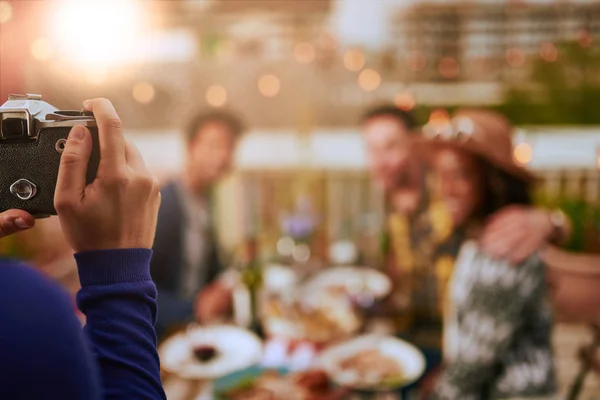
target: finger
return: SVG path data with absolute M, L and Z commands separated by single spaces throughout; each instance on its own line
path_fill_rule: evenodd
M 134 144 L 127 140 L 126 141 L 126 160 L 129 167 L 138 172 L 149 172 L 146 166 L 142 156 L 138 148 Z
M 507 241 L 518 241 L 522 239 L 522 235 L 524 231 L 523 221 L 519 220 L 509 221 L 505 223 L 493 225 L 486 225 L 482 234 L 481 241 L 483 245 L 492 245 L 495 243 Z
M 2 238 L 15 233 L 29 229 L 35 225 L 35 219 L 28 213 L 26 211 L 13 209 L 0 213 L 0 238 Z
M 489 256 L 493 258 L 506 258 L 510 252 L 513 245 L 512 241 L 505 240 L 499 240 L 487 243 L 487 244 L 481 244 L 482 251 Z
M 504 253 L 514 247 L 520 244 L 520 242 L 526 239 L 519 231 L 515 230 L 513 231 L 508 231 L 505 233 L 501 232 L 497 232 L 490 236 L 484 237 L 480 240 L 480 244 L 484 252 L 491 253 L 497 253 L 496 255 L 500 255 L 499 253 Z
M 504 212 L 501 210 L 490 217 L 486 221 L 485 225 L 490 229 L 495 229 L 499 228 L 503 226 L 510 225 L 524 220 L 524 216 L 520 212 L 516 212 L 513 210 L 508 210 Z
M 106 174 L 112 175 L 121 173 L 126 170 L 125 141 L 123 133 L 121 121 L 111 102 L 103 98 L 84 101 L 83 105 L 85 110 L 93 112 L 98 127 L 98 131 L 100 147 L 100 162 L 98 172 L 99 175 Z
M 61 157 L 55 195 L 55 206 L 57 210 L 62 208 L 65 204 L 82 198 L 86 187 L 86 176 L 88 163 L 92 149 L 92 143 L 91 136 L 87 128 L 77 125 L 72 128 Z
M 489 232 L 500 230 L 504 230 L 512 228 L 517 224 L 522 224 L 525 218 L 520 211 L 510 210 L 502 211 L 502 210 L 492 215 L 486 222 L 485 225 L 485 230 Z
M 533 255 L 540 247 L 543 242 L 534 237 L 530 237 L 529 239 L 522 242 L 522 243 L 515 247 L 514 251 L 511 252 L 508 259 L 511 264 L 515 265 L 520 264 Z

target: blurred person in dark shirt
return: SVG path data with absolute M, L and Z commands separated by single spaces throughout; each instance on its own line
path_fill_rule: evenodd
M 237 141 L 244 130 L 242 121 L 232 113 L 221 111 L 210 111 L 197 115 L 191 122 L 186 132 L 187 158 L 182 175 L 165 185 L 161 191 L 162 197 L 151 269 L 153 278 L 159 291 L 157 329 L 159 336 L 194 320 L 205 322 L 219 317 L 229 310 L 231 303 L 231 290 L 219 277 L 223 270 L 214 231 L 211 198 L 213 188 L 231 169 Z

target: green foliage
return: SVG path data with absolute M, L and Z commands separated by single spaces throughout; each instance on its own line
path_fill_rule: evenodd
M 572 226 L 572 232 L 571 236 L 564 247 L 569 250 L 579 252 L 595 252 L 599 250 L 597 240 L 600 236 L 600 205 L 587 202 L 583 199 L 568 197 L 551 199 L 539 195 L 536 200 L 537 205 L 547 208 L 560 208 L 570 219 Z
M 496 108 L 509 117 L 514 124 L 521 125 L 533 124 L 538 125 L 548 124 L 559 125 L 600 125 L 600 113 L 598 109 L 600 102 L 600 81 L 598 73 L 600 69 L 600 46 L 582 47 L 578 42 L 569 42 L 558 46 L 559 56 L 556 62 L 547 62 L 539 58 L 533 62 L 529 83 L 510 86 L 507 91 L 504 103 Z

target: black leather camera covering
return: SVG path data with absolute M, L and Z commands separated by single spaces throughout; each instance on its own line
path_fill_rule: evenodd
M 40 131 L 37 141 L 24 143 L 4 143 L 0 140 L 0 212 L 15 208 L 24 210 L 36 216 L 57 215 L 54 206 L 54 196 L 61 154 L 56 149 L 57 141 L 67 138 L 71 127 L 55 127 L 53 128 L 45 128 Z M 88 166 L 87 175 L 87 182 L 90 183 L 95 179 L 100 158 L 98 136 L 96 127 L 89 128 L 92 135 L 93 144 L 92 153 Z M 10 192 L 11 185 L 20 179 L 26 179 L 36 185 L 37 189 L 36 195 L 28 200 L 21 200 Z

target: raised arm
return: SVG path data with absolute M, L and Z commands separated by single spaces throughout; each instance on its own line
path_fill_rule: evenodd
M 160 377 L 160 369 L 158 355 L 156 349 L 156 337 L 153 325 L 156 319 L 156 288 L 150 277 L 149 263 L 152 252 L 146 249 L 128 249 L 124 250 L 95 251 L 76 254 L 82 288 L 77 297 L 78 306 L 88 319 L 84 331 L 90 341 L 93 353 L 99 367 L 104 399 L 130 398 L 141 399 L 160 399 L 164 398 Z
M 148 171 L 137 149 L 125 140 L 119 118 L 111 103 L 103 98 L 84 102 L 84 109 L 93 112 L 97 122 L 101 156 L 96 179 L 86 186 L 86 173 L 92 145 L 91 135 L 85 127 L 77 126 L 72 129 L 61 159 L 55 197 L 55 204 L 64 234 L 76 254 L 82 288 L 78 295 L 78 305 L 87 318 L 86 332 L 90 340 L 101 378 L 103 399 L 164 399 L 165 395 L 160 382 L 160 370 L 153 325 L 156 317 L 156 289 L 150 278 L 149 266 L 160 198 L 158 184 Z
M 571 233 L 571 223 L 568 217 L 559 210 L 548 210 L 539 208 L 522 206 L 508 206 L 495 213 L 488 222 L 485 227 L 481 241 L 482 250 L 491 257 L 508 260 L 513 264 L 519 264 L 541 249 L 546 243 L 561 244 L 569 238 Z

